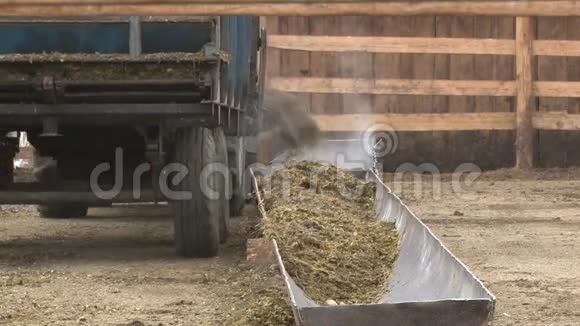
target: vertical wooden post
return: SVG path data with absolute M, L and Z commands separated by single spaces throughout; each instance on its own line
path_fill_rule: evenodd
M 533 155 L 534 151 L 533 140 L 533 136 L 534 132 L 532 122 L 532 117 L 535 110 L 533 88 L 532 66 L 533 58 L 533 17 L 516 17 L 516 54 L 517 96 L 516 133 L 516 168 L 523 169 L 528 169 L 533 167 Z

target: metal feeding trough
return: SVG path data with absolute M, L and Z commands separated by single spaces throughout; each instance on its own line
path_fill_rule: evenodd
M 297 324 L 306 326 L 315 325 L 349 326 L 356 325 L 385 325 L 402 326 L 409 325 L 442 326 L 463 325 L 468 326 L 489 325 L 493 317 L 496 298 L 468 268 L 444 246 L 441 242 L 381 180 L 375 173 L 369 172 L 368 181 L 378 183 L 375 205 L 377 219 L 394 222 L 400 236 L 400 252 L 389 280 L 385 280 L 388 285 L 388 290 L 379 303 L 352 305 L 322 306 L 313 301 L 295 282 L 287 272 L 275 241 L 274 246 L 279 266 L 285 280 Z M 266 176 L 273 172 L 272 166 L 252 171 L 253 185 L 258 189 L 257 176 Z M 267 213 L 260 207 L 262 216 Z M 260 191 L 256 191 L 260 202 Z

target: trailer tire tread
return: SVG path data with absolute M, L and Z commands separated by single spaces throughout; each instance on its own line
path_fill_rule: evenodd
M 88 210 L 88 205 L 80 203 L 56 203 L 48 205 L 37 205 L 37 209 L 39 216 L 43 218 L 62 219 L 79 217 L 83 217 L 87 216 Z M 47 161 L 47 157 L 43 157 L 35 150 L 33 159 L 34 169 L 34 175 L 39 183 L 47 185 L 53 185 L 57 183 L 61 180 L 58 166 L 55 161 Z
M 0 148 L 0 186 L 5 186 L 9 185 L 13 183 L 14 173 L 14 156 L 9 148 Z
M 223 243 L 227 242 L 230 213 L 230 200 L 231 176 L 229 171 L 227 145 L 225 133 L 222 127 L 218 127 L 213 130 L 217 154 L 216 161 L 221 168 L 225 168 L 225 171 L 220 171 L 217 177 L 218 177 L 216 189 L 219 193 L 219 197 L 216 204 L 218 208 L 218 212 L 220 221 L 220 242 Z
M 45 218 L 57 218 L 62 219 L 66 218 L 83 217 L 87 216 L 88 210 L 88 206 L 72 204 L 55 204 L 53 205 L 41 205 L 37 206 L 40 217 Z
M 216 160 L 216 149 L 212 133 L 209 129 L 202 127 L 188 127 L 178 131 L 176 147 L 176 161 L 187 166 L 188 174 L 178 186 L 179 191 L 191 192 L 191 200 L 177 200 L 175 204 L 175 236 L 176 248 L 179 255 L 187 257 L 212 257 L 218 255 L 219 245 L 219 219 L 213 202 L 203 194 L 200 183 L 200 178 L 204 167 Z

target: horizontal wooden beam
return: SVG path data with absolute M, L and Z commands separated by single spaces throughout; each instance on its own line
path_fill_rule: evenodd
M 554 56 L 580 56 L 580 41 L 558 40 L 534 40 L 533 43 L 533 55 Z
M 580 97 L 580 82 L 551 81 L 538 81 L 534 83 L 534 96 L 545 97 Z
M 463 1 L 352 1 L 326 0 L 320 1 L 290 0 L 281 1 L 269 0 L 240 1 L 226 0 L 216 1 L 204 0 L 116 0 L 0 0 L 0 11 L 3 16 L 119 16 L 177 16 L 200 15 L 240 15 L 285 16 L 342 15 L 482 15 L 505 16 L 580 16 L 580 2 L 574 1 Z
M 516 3 L 520 2 L 537 3 L 554 2 L 563 3 L 568 1 L 560 0 L 551 1 L 541 0 L 470 0 L 448 0 L 446 1 L 432 0 L 355 0 L 0 0 L 0 5 L 9 4 L 38 4 L 38 5 L 95 4 L 99 5 L 104 4 L 133 4 L 137 5 L 142 4 L 158 4 L 162 3 L 173 4 L 206 4 L 210 3 L 217 4 L 256 4 L 260 3 L 271 4 L 350 4 L 372 3 L 379 5 L 386 3 L 424 5 L 436 3 L 454 3 L 460 6 L 467 4 L 472 4 L 478 6 L 483 4 L 498 3 Z
M 359 52 L 382 53 L 411 53 L 434 54 L 479 54 L 502 55 L 515 55 L 515 40 L 505 39 L 446 38 L 404 37 L 367 37 L 333 36 L 291 35 L 269 35 L 269 47 L 288 50 L 294 50 L 318 52 Z M 545 56 L 580 56 L 580 41 L 560 40 L 533 40 L 533 54 Z
M 515 41 L 510 39 L 486 39 L 464 38 L 437 38 L 415 37 L 367 37 L 333 36 L 291 35 L 269 35 L 269 47 L 288 50 L 296 50 L 318 52 L 359 52 L 382 53 L 412 53 L 435 54 L 479 54 L 502 55 L 515 55 Z M 580 56 L 580 41 L 560 40 L 533 40 L 533 54 L 545 56 Z
M 580 130 L 580 114 L 569 114 L 566 112 L 536 112 L 533 117 L 533 124 L 534 128 L 538 129 L 547 130 Z
M 93 4 L 97 5 L 112 4 L 130 4 L 134 5 L 149 4 L 218 4 L 222 5 L 229 4 L 255 4 L 259 3 L 272 4 L 297 4 L 320 3 L 351 3 L 358 2 L 355 0 L 324 0 L 320 1 L 304 0 L 0 0 L 0 5 L 8 4 L 15 5 L 27 4 L 34 5 L 86 5 Z
M 514 96 L 516 89 L 514 81 L 477 80 L 426 80 L 404 79 L 379 79 L 375 80 L 369 79 L 339 78 L 294 78 L 274 77 L 269 80 L 269 89 L 280 91 L 298 93 L 318 93 L 351 94 L 398 95 L 439 95 L 462 96 Z M 533 95 L 540 97 L 580 97 L 580 82 L 554 81 L 535 81 L 533 85 Z
M 514 96 L 516 91 L 515 85 L 515 81 L 443 80 L 431 80 L 391 79 L 381 80 L 334 78 L 290 78 L 274 77 L 269 80 L 269 88 L 280 91 L 302 93 L 325 93 L 348 94 L 377 94 L 420 95 L 497 96 Z
M 515 129 L 515 114 L 508 112 L 492 112 L 488 113 L 444 113 L 422 114 L 353 114 L 331 115 L 316 115 L 315 118 L 321 130 L 325 132 L 347 132 L 362 131 L 375 126 L 386 125 L 396 131 L 455 131 L 478 130 L 511 130 Z
M 515 55 L 515 41 L 507 39 L 484 39 L 462 38 L 437 38 L 415 37 L 366 37 L 332 36 L 288 35 L 268 35 L 268 47 L 281 49 L 320 52 L 359 52 L 384 53 L 463 54 Z
M 325 132 L 352 132 L 363 131 L 369 128 L 381 125 L 386 125 L 396 131 L 416 132 L 439 131 L 499 130 L 515 130 L 516 114 L 511 112 L 479 112 L 477 113 L 440 113 L 418 114 L 353 114 L 331 115 L 318 115 L 314 116 L 321 130 Z M 534 129 L 551 130 L 580 130 L 580 114 L 569 114 L 565 112 L 550 113 L 542 112 L 536 112 L 533 116 L 533 125 Z

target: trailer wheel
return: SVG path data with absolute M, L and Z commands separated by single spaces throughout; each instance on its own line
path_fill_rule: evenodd
M 226 138 L 223 128 L 218 127 L 213 130 L 216 147 L 216 162 L 220 165 L 217 167 L 222 169 L 218 174 L 218 183 L 216 189 L 219 194 L 218 202 L 217 204 L 220 223 L 220 242 L 223 243 L 227 242 L 230 213 L 230 190 L 231 178 L 228 166 L 228 158 Z
M 247 154 L 243 138 L 232 139 L 229 145 L 230 158 L 229 165 L 232 171 L 231 176 L 231 197 L 229 205 L 230 209 L 230 216 L 239 216 L 245 204 L 246 198 L 246 185 L 245 181 L 246 156 Z
M 201 178 L 204 168 L 216 161 L 217 156 L 216 147 L 212 131 L 202 127 L 188 127 L 177 130 L 175 149 L 176 161 L 186 167 L 188 172 L 186 176 L 177 186 L 178 191 L 191 193 L 191 199 L 174 200 L 175 214 L 175 242 L 177 253 L 182 256 L 189 257 L 212 257 L 218 254 L 219 240 L 219 215 L 216 203 L 203 193 L 201 183 Z M 217 173 L 209 173 L 206 181 L 214 190 L 217 183 Z
M 14 156 L 10 150 L 4 148 L 0 148 L 0 186 L 6 186 L 12 184 L 13 180 L 14 168 Z
M 85 217 L 88 212 L 88 205 L 78 203 L 54 203 L 56 204 L 44 205 L 38 205 L 37 210 L 42 218 L 62 218 Z M 41 156 L 35 151 L 33 159 L 34 170 L 34 174 L 38 182 L 45 185 L 53 185 L 57 183 L 61 180 L 56 161 L 46 157 Z
M 38 205 L 37 209 L 41 217 L 46 218 L 64 218 L 81 217 L 85 217 L 88 212 L 88 207 L 83 205 L 71 204 L 57 204 L 53 205 Z

